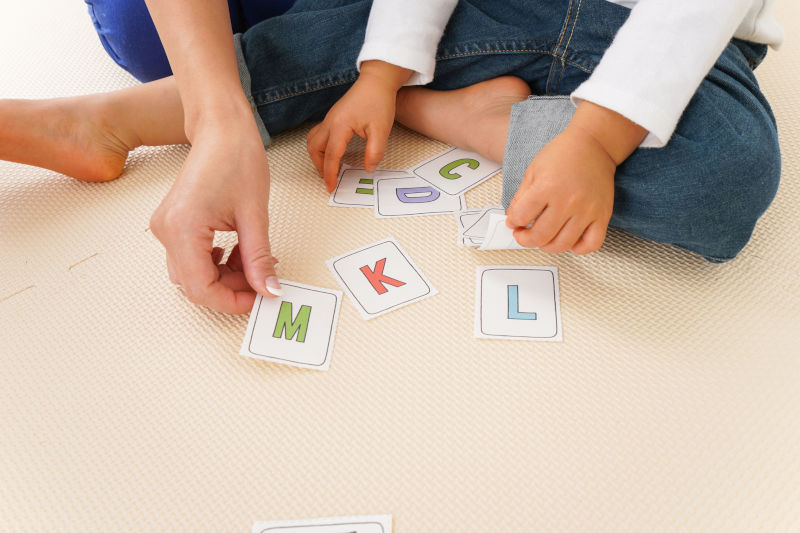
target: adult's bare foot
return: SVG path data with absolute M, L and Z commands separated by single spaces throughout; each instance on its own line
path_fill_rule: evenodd
M 448 91 L 438 91 L 420 87 L 407 87 L 398 92 L 396 118 L 398 122 L 425 135 L 480 154 L 494 161 L 502 161 L 508 129 L 511 108 L 514 103 L 524 100 L 531 93 L 528 85 L 520 78 L 505 76 L 460 89 Z
M 116 178 L 121 174 L 129 151 L 141 144 L 134 134 L 115 125 L 112 110 L 104 107 L 104 95 L 85 96 L 44 100 L 0 100 L 0 159 L 46 168 L 79 179 L 89 181 L 106 181 Z

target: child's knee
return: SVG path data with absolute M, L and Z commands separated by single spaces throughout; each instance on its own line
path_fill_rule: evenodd
M 734 258 L 748 243 L 757 222 L 771 204 L 777 191 L 781 173 L 780 151 L 774 126 L 764 127 L 752 131 L 749 142 L 730 146 L 715 158 L 716 164 L 709 169 L 714 173 L 706 194 L 705 205 L 709 206 L 707 216 L 700 216 L 700 223 L 706 224 L 709 238 L 703 243 L 704 249 L 698 251 L 712 262 L 723 262 Z
M 781 172 L 780 155 L 774 124 L 766 120 L 750 130 L 748 136 L 719 134 L 723 136 L 713 147 L 698 145 L 696 140 L 672 139 L 676 143 L 660 154 L 649 154 L 629 167 L 622 167 L 617 180 L 617 199 L 612 225 L 645 238 L 674 245 L 695 252 L 714 262 L 723 262 L 734 258 L 749 241 L 757 221 L 770 205 L 777 190 Z

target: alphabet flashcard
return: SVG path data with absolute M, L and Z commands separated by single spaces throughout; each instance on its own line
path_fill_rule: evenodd
M 475 219 L 473 223 L 465 227 L 463 231 L 464 235 L 478 241 L 479 244 L 482 243 L 486 236 L 489 225 L 490 216 L 494 214 L 503 215 L 505 211 L 502 207 L 487 207 L 479 211 L 480 212 L 479 216 Z
M 367 516 L 356 516 L 297 520 L 267 521 L 253 523 L 252 533 L 392 533 L 392 515 L 369 515 Z
M 476 153 L 457 148 L 452 148 L 423 162 L 411 169 L 412 173 L 422 178 L 442 191 L 452 195 L 459 195 L 476 186 L 499 172 L 502 168 L 501 164 L 489 160 Z
M 342 165 L 338 179 L 337 187 L 331 195 L 328 204 L 332 206 L 343 207 L 368 208 L 373 209 L 375 202 L 375 184 L 379 179 L 393 177 L 405 177 L 410 175 L 407 171 L 379 169 L 371 173 L 362 168 L 358 168 Z
M 491 216 L 496 215 L 505 220 L 503 207 L 498 206 L 492 206 L 481 209 L 469 209 L 461 211 L 455 215 L 459 229 L 459 233 L 457 243 L 464 246 L 470 246 L 478 248 L 482 246 L 486 238 L 490 225 Z M 497 231 L 495 227 L 491 231 Z
M 393 238 L 388 238 L 328 260 L 326 264 L 338 282 L 350 298 L 364 319 L 370 319 L 431 296 L 435 295 L 437 291 L 425 277 L 408 255 Z
M 325 370 L 329 368 L 342 296 L 340 291 L 312 286 L 290 281 L 280 280 L 283 295 L 274 298 L 256 297 L 240 352 L 241 355 L 310 369 Z
M 481 244 L 478 249 L 483 250 L 515 249 L 531 249 L 521 246 L 514 237 L 512 229 L 506 226 L 506 215 L 502 213 L 490 213 L 485 236 Z
M 383 178 L 378 180 L 376 185 L 375 214 L 376 218 L 386 218 L 416 216 L 433 215 L 457 212 L 465 207 L 464 197 L 460 195 L 456 196 L 448 194 L 432 186 L 423 179 L 413 176 L 392 178 Z
M 557 267 L 537 266 L 483 266 L 476 269 L 475 324 L 475 334 L 476 338 L 542 341 L 562 341 L 562 332 L 559 299 L 558 272 Z
M 458 231 L 457 241 L 457 245 L 462 246 L 476 247 L 480 245 L 481 241 L 473 238 L 467 237 L 463 234 L 465 229 L 472 226 L 480 217 L 483 211 L 480 209 L 467 209 L 455 213 L 455 217 Z

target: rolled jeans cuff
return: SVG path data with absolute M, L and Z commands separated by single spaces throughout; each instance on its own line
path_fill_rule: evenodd
M 576 110 L 568 96 L 531 96 L 512 106 L 503 163 L 503 185 L 501 203 L 506 210 L 520 186 L 528 166 L 541 149 L 566 128 Z
M 242 87 L 249 103 L 255 119 L 260 136 L 265 147 L 271 145 L 271 138 L 262 119 L 259 114 L 252 94 L 250 73 L 247 66 L 244 56 L 241 43 L 241 32 L 233 35 L 239 76 Z

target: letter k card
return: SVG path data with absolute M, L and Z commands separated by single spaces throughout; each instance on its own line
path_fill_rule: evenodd
M 240 351 L 241 355 L 278 363 L 319 370 L 325 370 L 329 368 L 342 296 L 340 291 L 317 287 L 289 281 L 279 280 L 283 290 L 282 296 L 273 298 L 257 296 L 250 316 L 246 333 Z
M 338 282 L 350 298 L 364 319 L 370 319 L 433 295 L 437 292 L 408 255 L 393 238 L 388 238 L 328 260 L 326 264 Z

